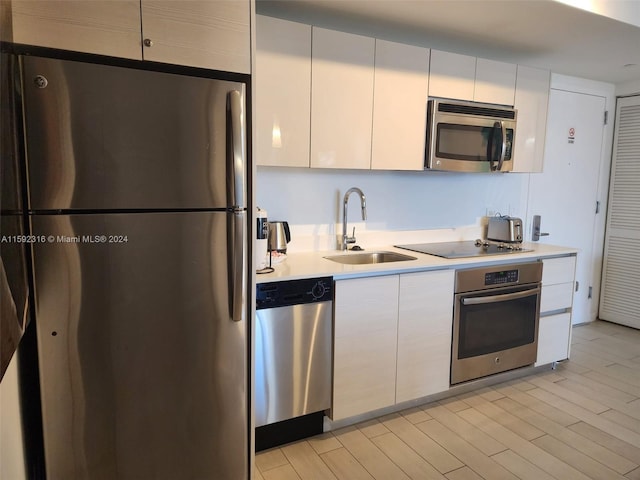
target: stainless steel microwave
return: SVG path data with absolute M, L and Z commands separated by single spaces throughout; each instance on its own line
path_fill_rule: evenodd
M 488 172 L 499 171 L 504 172 L 513 170 L 513 149 L 516 131 L 517 110 L 509 107 L 471 102 L 464 102 L 439 99 L 428 100 L 427 113 L 427 121 L 425 167 L 429 169 L 462 172 Z

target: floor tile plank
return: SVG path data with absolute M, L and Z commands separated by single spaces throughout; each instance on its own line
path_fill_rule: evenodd
M 341 448 L 329 451 L 320 455 L 322 459 L 327 465 L 336 477 L 340 480 L 373 480 L 373 478 L 361 464 L 343 447 Z
M 569 465 L 582 472 L 593 480 L 625 480 L 623 476 L 587 456 L 566 444 L 549 435 L 546 435 L 532 441 L 532 443 Z
M 549 435 L 585 454 L 610 468 L 620 474 L 625 474 L 636 468 L 638 464 L 630 461 L 624 457 L 581 435 L 560 425 L 520 404 L 509 398 L 505 398 L 494 402 L 505 410 L 510 412 L 526 421 L 535 425 Z
M 571 430 L 606 448 L 610 449 L 619 455 L 634 463 L 640 463 L 640 449 L 589 424 L 584 422 L 580 422 L 568 427 Z
M 435 440 L 482 477 L 493 480 L 505 479 L 514 480 L 518 478 L 494 460 L 484 454 L 436 420 L 429 420 L 418 424 L 418 428 Z M 468 409 L 459 413 L 461 414 L 473 409 Z
M 476 425 L 494 438 L 502 443 L 509 445 L 510 449 L 522 457 L 540 468 L 552 476 L 564 480 L 588 480 L 588 477 L 569 465 L 554 457 L 532 443 L 526 440 L 484 415 L 474 408 L 457 413 L 471 423 Z
M 515 474 L 519 478 L 523 480 L 556 480 L 552 476 L 547 473 L 510 450 L 506 450 L 493 456 L 492 458 L 508 470 Z
M 335 480 L 336 478 L 328 467 L 311 447 L 308 442 L 298 442 L 282 447 L 282 451 L 289 462 L 301 478 L 303 480 Z
M 336 437 L 368 472 L 377 480 L 397 479 L 400 480 L 410 480 L 408 476 L 396 465 L 368 438 L 358 429 L 354 427 L 347 427 L 335 432 Z
M 379 436 L 375 437 L 372 441 L 397 465 L 413 480 L 443 480 L 446 478 L 430 464 L 414 451 L 411 449 L 406 448 L 406 444 L 400 440 L 393 432 Z
M 491 456 L 507 449 L 507 447 L 486 434 L 481 430 L 470 424 L 460 417 L 439 404 L 432 404 L 426 411 L 434 418 L 465 440 L 488 456 Z
M 441 473 L 446 473 L 464 466 L 462 462 L 440 444 L 424 433 L 420 427 L 425 421 L 415 426 L 402 417 L 388 419 L 384 423 L 387 428 L 401 439 L 422 457 L 437 469 Z

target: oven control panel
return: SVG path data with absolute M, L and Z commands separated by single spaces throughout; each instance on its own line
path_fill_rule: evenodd
M 515 269 L 511 270 L 507 270 L 495 272 L 490 272 L 485 274 L 485 280 L 484 282 L 485 286 L 505 284 L 517 283 L 519 279 L 519 270 Z

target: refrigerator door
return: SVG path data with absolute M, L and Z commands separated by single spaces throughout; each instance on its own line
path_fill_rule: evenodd
M 232 319 L 233 278 L 229 269 L 235 243 L 242 244 L 244 238 L 234 238 L 234 223 L 246 223 L 246 213 L 207 212 L 177 213 L 129 213 L 32 216 L 33 233 L 48 240 L 34 245 L 34 268 L 47 479 L 133 480 L 196 479 L 236 480 L 248 478 L 248 376 L 246 317 Z M 246 250 L 240 245 L 239 257 L 246 259 Z
M 246 143 L 245 136 L 233 132 L 245 132 L 245 86 L 241 83 L 119 67 L 35 57 L 22 57 L 30 197 L 30 209 L 35 210 L 84 210 L 224 208 L 236 204 L 230 197 L 233 189 L 227 187 L 238 168 L 233 142 L 240 138 Z M 229 92 L 238 92 L 238 101 L 230 101 Z M 237 179 L 245 189 L 244 172 Z
M 21 192 L 23 180 L 20 167 L 20 129 L 14 78 L 17 71 L 17 58 L 3 52 L 0 56 L 0 137 L 0 381 L 3 376 L 23 335 L 29 316 L 29 292 L 27 276 L 25 224 Z

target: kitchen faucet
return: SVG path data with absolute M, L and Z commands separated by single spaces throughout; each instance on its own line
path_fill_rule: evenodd
M 342 240 L 341 250 L 347 250 L 347 244 L 355 244 L 356 240 L 355 235 L 355 227 L 354 227 L 352 236 L 350 238 L 347 234 L 347 210 L 349 195 L 354 192 L 358 194 L 360 198 L 362 215 L 362 221 L 366 220 L 366 199 L 364 193 L 360 189 L 356 187 L 352 187 L 345 193 L 343 203 L 343 217 Z

